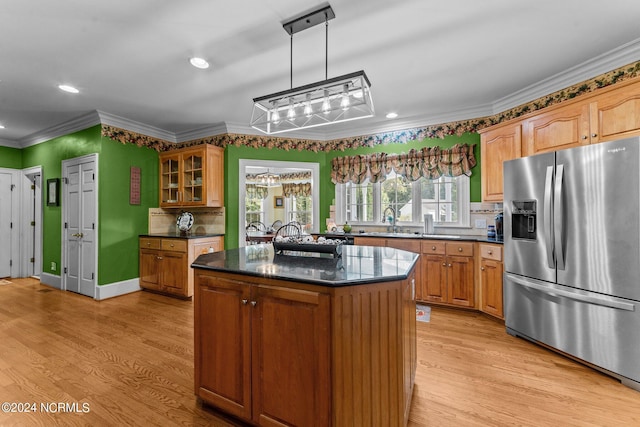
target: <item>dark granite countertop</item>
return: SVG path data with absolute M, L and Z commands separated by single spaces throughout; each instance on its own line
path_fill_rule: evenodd
M 352 233 L 345 233 L 332 232 L 328 233 L 311 233 L 315 235 L 331 238 L 343 238 L 366 237 L 395 238 L 411 239 L 434 240 L 468 241 L 490 243 L 503 244 L 503 240 L 490 239 L 485 236 L 466 235 L 438 234 L 406 233 L 378 232 Z
M 233 273 L 334 287 L 394 281 L 406 279 L 417 262 L 418 254 L 406 251 L 382 247 L 343 245 L 341 257 L 334 258 L 329 254 L 323 254 L 307 252 L 288 251 L 283 254 L 275 254 L 272 244 L 261 244 L 201 255 L 192 263 L 192 268 L 198 268 Z
M 173 238 L 190 239 L 194 239 L 212 237 L 224 236 L 224 233 L 204 234 L 192 234 L 182 235 L 178 233 L 161 233 L 157 234 L 140 234 L 139 237 L 156 237 Z

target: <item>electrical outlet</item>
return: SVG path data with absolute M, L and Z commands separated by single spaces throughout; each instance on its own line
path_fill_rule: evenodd
M 475 228 L 481 229 L 485 229 L 487 227 L 487 223 L 486 219 L 476 219 L 475 222 Z
M 55 262 L 51 262 L 50 266 L 50 270 L 52 271 L 56 271 L 57 267 L 57 263 Z

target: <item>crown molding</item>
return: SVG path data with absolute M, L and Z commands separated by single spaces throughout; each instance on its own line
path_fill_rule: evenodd
M 563 71 L 497 100 L 493 102 L 492 114 L 497 114 L 510 109 L 595 77 L 599 75 L 635 62 L 640 58 L 640 38 L 632 41 Z
M 95 110 L 75 118 L 50 127 L 40 131 L 31 134 L 17 141 L 22 149 L 34 145 L 62 136 L 100 124 L 100 118 Z
M 175 140 L 179 143 L 204 138 L 215 136 L 227 133 L 235 133 L 229 131 L 226 123 L 222 122 L 217 124 L 203 127 L 188 131 L 181 132 L 175 133 Z M 238 133 L 244 133 L 242 132 L 235 132 Z
M 18 142 L 10 140 L 0 138 L 0 146 L 8 147 L 13 148 L 19 149 L 22 148 L 19 144 Z
M 97 110 L 96 111 L 100 121 L 99 123 L 116 127 L 155 138 L 171 142 L 177 142 L 175 133 L 153 126 L 142 123 L 101 111 Z

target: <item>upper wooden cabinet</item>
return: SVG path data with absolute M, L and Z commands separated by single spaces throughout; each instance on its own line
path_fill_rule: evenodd
M 617 84 L 529 114 L 518 119 L 494 126 L 481 131 L 482 187 L 482 200 L 501 202 L 503 198 L 502 188 L 503 184 L 502 169 L 503 162 L 514 158 L 590 144 L 625 138 L 640 135 L 640 79 Z
M 640 135 L 640 81 L 635 83 L 623 86 L 610 91 L 592 99 L 589 105 L 590 109 L 590 135 L 592 143 L 609 141 L 633 136 Z
M 503 162 L 509 160 L 521 157 L 521 145 L 522 136 L 521 125 L 520 122 L 494 127 L 485 132 L 481 133 L 481 152 L 482 170 L 481 174 L 482 196 L 482 201 L 494 201 L 501 202 L 503 199 Z
M 199 146 L 176 150 L 160 154 L 160 181 L 159 185 L 160 191 L 160 207 L 222 207 L 224 203 L 224 180 L 223 175 L 224 165 L 223 161 L 225 149 L 207 144 Z
M 587 102 L 581 102 L 568 105 L 530 118 L 523 122 L 523 151 L 525 156 L 535 155 L 539 153 L 574 147 L 590 143 L 589 114 L 589 106 Z

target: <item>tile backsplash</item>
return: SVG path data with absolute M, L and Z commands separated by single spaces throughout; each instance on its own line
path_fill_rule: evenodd
M 194 222 L 189 234 L 225 234 L 225 207 L 221 208 L 198 208 L 178 210 L 176 209 L 149 208 L 149 234 L 178 234 L 177 223 L 177 218 L 180 213 L 184 211 L 188 211 L 192 213 L 194 218 Z

